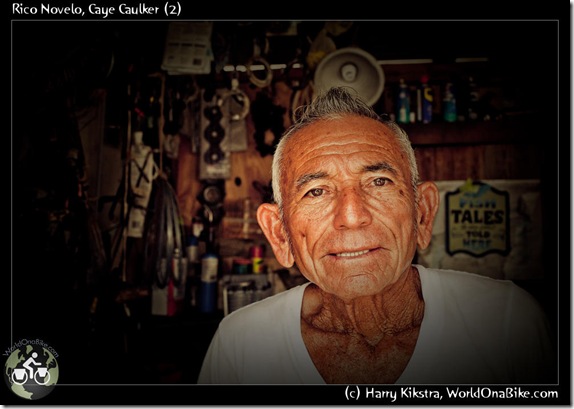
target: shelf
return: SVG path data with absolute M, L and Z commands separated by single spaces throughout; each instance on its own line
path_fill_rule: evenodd
M 440 123 L 420 124 L 406 124 L 402 125 L 409 136 L 413 146 L 434 146 L 505 144 L 539 144 L 543 142 L 543 128 L 541 121 L 530 118 L 507 118 L 495 121 L 473 122 Z M 553 135 L 546 135 L 546 137 L 553 137 Z

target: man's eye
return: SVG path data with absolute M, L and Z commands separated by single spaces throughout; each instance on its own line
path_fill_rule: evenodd
M 373 182 L 375 186 L 384 186 L 390 182 L 391 181 L 387 178 L 382 177 L 378 178 L 375 178 Z
M 322 195 L 324 191 L 323 189 L 319 188 L 315 188 L 313 189 L 312 189 L 305 195 L 309 196 L 318 197 Z

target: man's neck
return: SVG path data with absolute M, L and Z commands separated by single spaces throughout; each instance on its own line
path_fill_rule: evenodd
M 309 325 L 319 330 L 336 333 L 346 333 L 361 337 L 371 346 L 375 346 L 384 338 L 397 335 L 418 328 L 421 324 L 424 312 L 424 305 L 419 274 L 416 268 L 411 266 L 400 277 L 397 281 L 386 288 L 379 294 L 357 298 L 346 302 L 335 296 L 324 292 L 315 285 L 308 286 L 303 304 L 302 318 Z

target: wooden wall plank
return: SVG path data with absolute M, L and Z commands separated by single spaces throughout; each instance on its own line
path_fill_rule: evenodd
M 495 145 L 445 146 L 431 146 L 415 147 L 415 153 L 419 168 L 420 177 L 424 180 L 464 180 L 469 177 L 475 179 L 531 179 L 540 178 L 543 162 L 542 151 L 535 146 L 527 145 L 506 145 L 499 144 Z

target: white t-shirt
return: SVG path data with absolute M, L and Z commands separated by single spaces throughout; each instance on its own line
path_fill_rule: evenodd
M 513 283 L 458 271 L 430 269 L 416 264 L 420 276 L 425 307 L 424 315 L 415 349 L 409 362 L 396 384 L 517 384 L 542 383 L 540 377 L 555 361 L 549 337 L 547 321 L 538 303 L 530 294 Z M 198 380 L 202 384 L 324 384 L 325 382 L 315 367 L 306 348 L 301 333 L 301 305 L 306 283 L 237 310 L 225 317 L 221 322 L 207 351 Z

